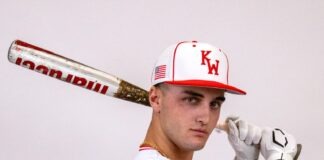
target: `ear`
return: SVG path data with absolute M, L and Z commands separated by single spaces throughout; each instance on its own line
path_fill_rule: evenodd
M 150 89 L 149 94 L 149 100 L 151 107 L 152 105 L 153 111 L 153 112 L 158 113 L 160 112 L 161 106 L 161 99 L 162 93 L 160 89 L 154 86 L 153 85 Z

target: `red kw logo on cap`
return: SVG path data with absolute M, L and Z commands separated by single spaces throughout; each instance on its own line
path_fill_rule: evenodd
M 215 63 L 211 63 L 211 59 L 207 57 L 212 51 L 208 50 L 207 51 L 205 50 L 201 50 L 202 60 L 201 58 L 202 62 L 201 60 L 201 65 L 206 65 L 205 61 L 206 63 L 207 61 L 208 70 L 208 74 L 213 74 L 213 71 L 215 75 L 218 75 L 218 72 L 219 60 L 215 60 Z

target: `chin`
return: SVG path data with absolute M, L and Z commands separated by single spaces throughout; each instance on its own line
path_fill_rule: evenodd
M 193 146 L 191 149 L 191 150 L 196 151 L 203 149 L 205 145 L 195 145 L 197 146 Z
M 204 148 L 205 144 L 203 145 L 198 146 L 195 148 L 195 152 L 196 151 L 200 150 Z
M 193 142 L 189 144 L 186 144 L 186 146 L 187 150 L 196 151 L 203 149 L 206 143 L 205 141 L 203 142 L 199 141 L 201 142 Z

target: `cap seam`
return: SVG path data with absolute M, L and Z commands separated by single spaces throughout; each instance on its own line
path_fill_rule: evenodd
M 175 69 L 175 58 L 177 50 L 180 44 L 187 42 L 188 41 L 181 41 L 183 42 L 179 42 L 176 46 L 174 50 L 173 58 L 172 71 L 172 81 L 174 81 Z

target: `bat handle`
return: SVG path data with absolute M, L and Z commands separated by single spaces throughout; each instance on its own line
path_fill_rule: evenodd
M 225 122 L 218 122 L 215 128 L 217 132 L 219 132 L 223 131 L 227 133 L 229 133 L 229 128 L 227 122 L 223 121 Z

